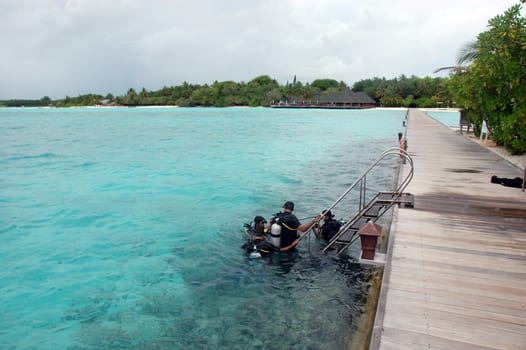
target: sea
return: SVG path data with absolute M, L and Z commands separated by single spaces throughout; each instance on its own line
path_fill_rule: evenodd
M 331 205 L 385 149 L 398 146 L 397 133 L 402 132 L 407 110 L 341 110 L 249 108 L 0 108 L 0 349 L 345 349 L 360 329 L 375 267 L 359 264 L 359 243 L 338 256 L 322 252 L 323 243 L 308 235 L 293 253 L 276 253 L 269 258 L 250 259 L 240 247 L 247 238 L 243 226 L 259 214 L 267 218 L 280 211 L 285 200 L 295 202 L 295 214 L 303 224 Z M 366 183 L 369 188 L 387 190 L 394 178 L 393 164 L 388 164 Z M 351 214 L 344 204 L 333 208 L 337 219 L 344 219 Z
M 439 109 L 433 109 L 435 110 L 429 110 L 425 111 L 426 115 L 434 119 L 444 125 L 453 128 L 459 128 L 460 122 L 460 111 L 453 109 L 452 110 L 446 109 L 441 110 Z

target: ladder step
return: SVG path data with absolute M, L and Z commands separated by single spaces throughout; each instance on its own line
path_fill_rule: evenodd
M 392 202 L 395 196 L 395 194 L 391 192 L 380 192 L 376 200 L 378 202 L 383 202 L 388 203 Z
M 358 230 L 350 229 L 346 232 L 340 237 L 335 240 L 335 243 L 341 243 L 341 244 L 345 243 L 349 243 L 352 239 L 355 234 Z
M 337 248 L 336 254 L 339 254 L 347 248 L 354 242 L 358 239 L 358 238 L 357 234 L 349 243 L 345 244 L 339 244 Z
M 351 225 L 350 229 L 356 230 L 356 231 L 360 229 L 363 225 L 367 223 L 370 220 L 367 218 L 360 218 L 360 219 L 355 222 L 355 223 Z
M 385 206 L 382 204 L 375 205 L 368 209 L 363 215 L 365 217 L 371 218 L 375 218 L 378 217 L 380 210 Z
M 405 206 L 403 207 L 414 208 L 414 195 L 409 193 L 404 193 L 402 197 L 400 197 L 404 199 L 398 202 L 402 204 Z
M 348 245 L 344 245 L 339 247 L 338 247 L 336 252 L 337 256 L 339 254 L 348 247 Z
M 349 243 L 343 243 L 341 244 L 335 243 L 331 245 L 326 247 L 324 250 L 324 252 L 333 251 L 335 251 L 336 254 L 338 254 L 342 251 L 349 246 Z
M 409 193 L 401 193 L 397 199 L 397 194 L 392 192 L 379 192 L 379 193 L 376 199 L 376 203 L 389 204 L 394 202 L 395 203 L 403 204 L 406 207 L 414 207 L 414 195 L 413 195 Z

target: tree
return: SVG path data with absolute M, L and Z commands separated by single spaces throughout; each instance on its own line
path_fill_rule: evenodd
M 334 88 L 339 87 L 339 83 L 336 80 L 332 79 L 315 79 L 310 85 L 316 88 L 317 88 L 322 92 L 327 90 L 331 88 Z
M 455 66 L 442 67 L 435 70 L 434 73 L 437 73 L 443 70 L 450 70 L 458 72 L 464 71 L 470 63 L 477 58 L 479 51 L 477 47 L 477 41 L 472 41 L 465 44 L 459 51 L 457 55 L 457 62 Z
M 248 105 L 251 106 L 268 106 L 272 101 L 272 97 L 269 97 L 269 93 L 276 89 L 280 87 L 277 81 L 271 78 L 267 75 L 263 75 L 255 78 L 246 84 L 245 89 L 246 96 L 249 102 Z
M 236 82 L 230 81 L 225 81 L 223 82 L 215 82 L 211 87 L 214 92 L 212 95 L 216 97 L 216 98 L 213 104 L 215 106 L 222 106 L 220 107 L 229 106 L 242 105 L 244 101 L 240 97 L 240 90 L 239 86 Z
M 448 105 L 452 105 L 452 98 L 449 93 L 446 82 L 448 78 L 433 78 L 427 77 L 423 78 L 419 78 L 415 76 L 408 77 L 401 75 L 400 77 L 392 79 L 380 78 L 367 79 L 356 82 L 353 86 L 352 91 L 363 91 L 372 98 L 384 106 L 404 106 L 408 107 L 414 104 L 418 107 L 435 107 L 437 102 L 442 102 Z
M 175 105 L 187 107 L 198 106 L 213 106 L 217 107 L 232 106 L 268 106 L 279 101 L 290 100 L 294 98 L 310 103 L 317 94 L 338 92 L 348 88 L 345 82 L 332 79 L 316 79 L 310 84 L 295 80 L 294 84 L 279 85 L 276 80 L 267 75 L 261 75 L 246 83 L 239 83 L 232 81 L 215 82 L 211 85 L 196 85 L 185 82 L 178 86 L 164 87 L 156 91 L 149 91 L 143 88 L 138 92 L 132 88 L 128 89 L 125 95 L 114 97 L 111 93 L 105 96 L 107 103 L 112 104 L 133 106 L 142 105 Z M 387 106 L 401 106 L 416 103 L 418 107 L 428 107 L 436 105 L 437 100 L 446 102 L 450 100 L 444 78 L 419 78 L 414 76 L 408 77 L 402 75 L 398 78 L 387 80 L 383 78 L 366 79 L 354 84 L 353 91 L 365 91 L 369 96 Z M 89 94 L 76 97 L 68 97 L 53 103 L 58 107 L 78 106 L 99 104 L 105 99 L 101 95 Z M 44 102 L 38 100 L 3 101 L 5 106 L 22 105 L 40 105 Z
M 122 101 L 122 103 L 129 106 L 133 106 L 137 105 L 139 101 L 138 96 L 136 92 L 133 88 L 130 88 L 127 93 L 124 97 Z
M 40 103 L 42 106 L 46 106 L 51 104 L 51 99 L 49 98 L 51 97 L 45 96 L 40 99 Z
M 480 127 L 483 120 L 487 123 L 488 128 L 495 142 L 504 146 L 511 154 L 523 154 L 526 150 L 526 18 L 520 15 L 521 5 L 515 5 L 509 9 L 502 15 L 498 15 L 489 21 L 488 30 L 478 35 L 476 44 L 472 46 L 476 49 L 476 55 L 472 56 L 472 63 L 462 71 L 456 71 L 452 74 L 450 86 L 460 107 L 466 110 L 471 121 Z

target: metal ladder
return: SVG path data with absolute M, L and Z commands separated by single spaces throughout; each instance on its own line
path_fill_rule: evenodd
M 383 152 L 366 170 L 327 210 L 331 210 L 347 196 L 354 191 L 359 190 L 359 195 L 358 212 L 348 221 L 343 224 L 337 234 L 331 239 L 323 250 L 325 252 L 335 249 L 338 255 L 355 242 L 359 238 L 358 231 L 363 225 L 369 222 L 375 222 L 395 204 L 402 205 L 406 207 L 414 207 L 414 195 L 407 193 L 403 193 L 405 189 L 412 180 L 414 172 L 413 160 L 405 150 L 401 150 L 397 147 L 393 147 Z M 397 157 L 400 163 L 408 164 L 408 171 L 404 178 L 399 182 L 394 191 L 377 192 L 371 199 L 368 199 L 367 179 L 367 175 L 374 169 L 379 166 L 381 162 L 390 157 Z

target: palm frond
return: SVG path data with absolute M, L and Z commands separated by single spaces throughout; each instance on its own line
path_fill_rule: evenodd
M 459 66 L 463 66 L 472 62 L 478 57 L 479 53 L 479 51 L 477 47 L 477 41 L 472 41 L 467 43 L 459 50 L 459 51 L 457 55 L 457 65 Z
M 458 66 L 453 66 L 441 67 L 435 70 L 433 73 L 437 73 L 441 71 L 448 70 L 450 70 L 458 72 L 464 71 L 467 68 L 462 66 L 456 65 Z

